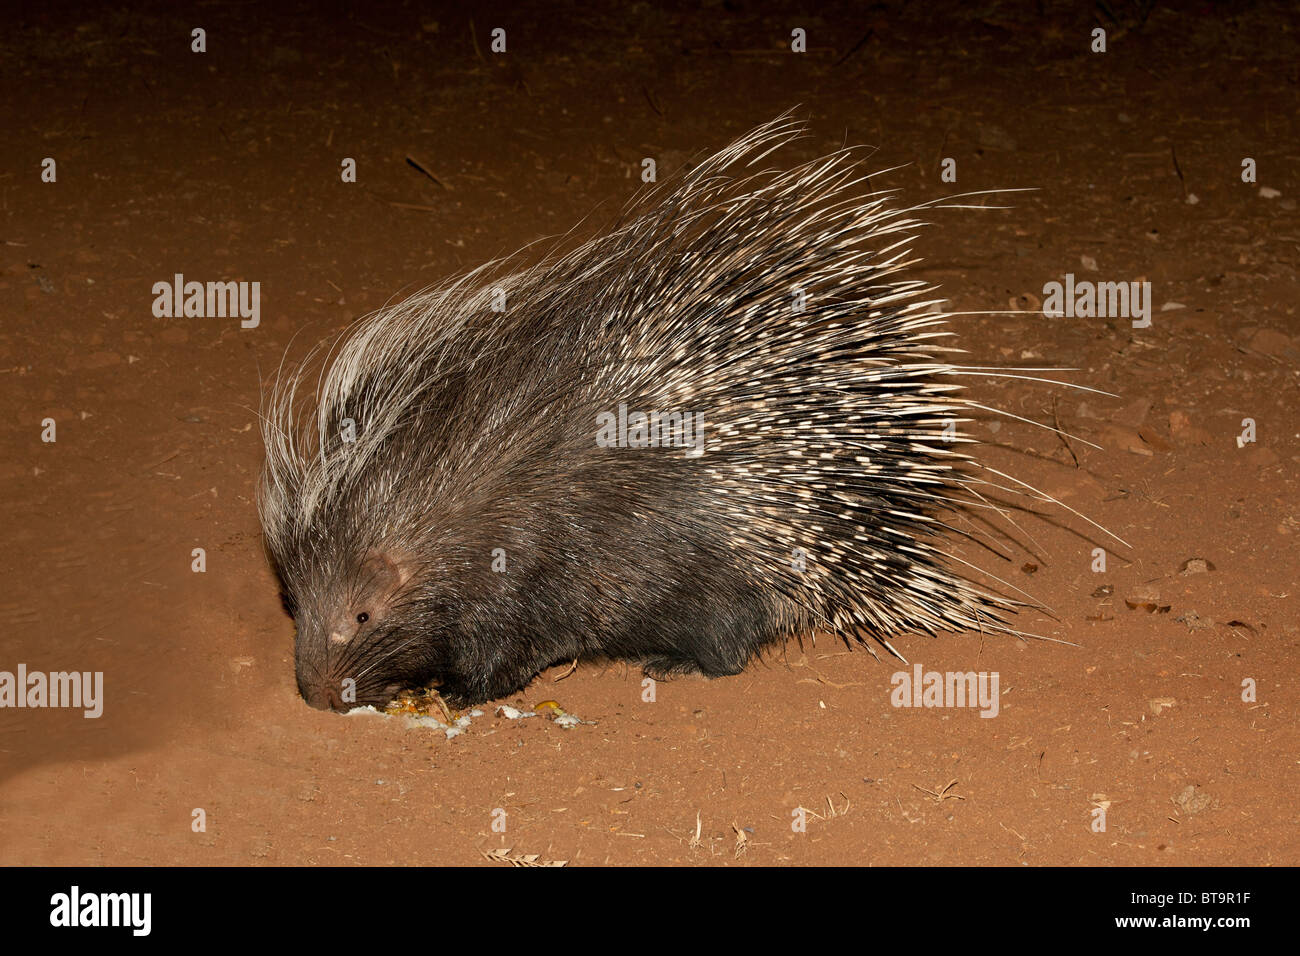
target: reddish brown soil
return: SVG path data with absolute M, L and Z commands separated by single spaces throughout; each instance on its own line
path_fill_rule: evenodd
M 472 27 L 460 4 L 431 12 L 414 3 L 352 15 L 308 8 L 151 4 L 126 15 L 51 6 L 13 18 L 1 36 L 0 417 L 5 634 L 0 669 L 104 671 L 107 702 L 101 720 L 55 710 L 0 710 L 0 861 L 10 864 L 471 864 L 496 847 L 572 863 L 1283 864 L 1300 862 L 1297 802 L 1297 362 L 1300 346 L 1300 148 L 1296 24 L 1287 4 L 1159 7 L 1141 30 L 1111 24 L 1107 54 L 1088 53 L 1089 8 L 1000 4 L 846 7 L 809 17 L 720 2 L 671 8 L 476 10 Z M 1049 492 L 1130 542 L 1126 551 L 1059 508 L 1027 521 L 1009 562 L 967 552 L 1056 610 L 1019 616 L 1022 627 L 1078 646 L 970 635 L 898 638 L 898 649 L 927 669 L 999 672 L 1001 714 L 891 708 L 890 677 L 902 665 L 825 641 L 790 647 L 735 679 L 659 684 L 657 703 L 643 703 L 636 670 L 591 664 L 543 675 L 521 698 L 528 707 L 549 698 L 591 723 L 567 730 L 545 719 L 510 721 L 488 712 L 453 742 L 394 720 L 313 712 L 296 696 L 291 628 L 262 555 L 253 489 L 262 454 L 254 417 L 261 386 L 296 333 L 304 344 L 418 286 L 620 207 L 646 155 L 666 171 L 799 103 L 811 122 L 799 159 L 850 141 L 877 144 L 879 167 L 910 164 L 877 180 L 916 202 L 961 189 L 1034 186 L 1005 211 L 939 211 L 918 241 L 918 275 L 939 282 L 957 310 L 1000 310 L 1066 272 L 1103 281 L 1150 280 L 1156 309 L 1149 330 L 1120 319 L 1049 319 L 1027 312 L 955 320 L 975 364 L 1054 365 L 1117 399 L 1033 383 L 974 380 L 976 396 L 1104 446 L 1100 452 L 1031 425 L 979 423 L 987 461 Z M 262 326 L 243 331 L 234 319 L 154 319 L 151 286 L 172 276 L 262 282 Z M 486 32 L 506 26 L 510 53 L 492 57 Z M 809 53 L 787 52 L 792 27 L 809 30 Z M 940 157 L 957 159 L 957 185 L 938 182 Z M 341 158 L 357 158 L 360 183 L 339 182 Z M 206 28 L 209 53 L 188 52 L 193 27 Z M 1257 422 L 1258 442 L 1238 448 L 1243 418 Z M 1242 158 L 1258 161 L 1258 185 L 1241 182 Z M 797 806 L 813 811 L 804 834 L 790 828 Z M 43 158 L 57 160 L 57 184 L 39 181 Z M 1111 546 L 1104 574 L 1091 569 L 1096 546 Z M 409 153 L 431 169 L 441 186 L 403 162 Z M 44 418 L 57 421 L 57 443 L 39 440 Z M 206 573 L 191 572 L 193 548 L 206 549 Z M 1105 833 L 1091 829 L 1095 807 L 1107 807 Z M 1179 573 L 1195 557 L 1215 570 Z

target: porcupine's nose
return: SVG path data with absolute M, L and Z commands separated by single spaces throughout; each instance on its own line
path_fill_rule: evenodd
M 339 689 L 331 684 L 327 686 L 318 686 L 302 689 L 302 694 L 307 703 L 314 708 L 324 710 L 342 711 L 344 707 Z

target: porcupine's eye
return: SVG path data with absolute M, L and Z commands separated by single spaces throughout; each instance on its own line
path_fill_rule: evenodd
M 369 614 L 365 612 L 362 612 L 357 615 L 356 619 L 359 624 L 365 624 L 369 619 Z

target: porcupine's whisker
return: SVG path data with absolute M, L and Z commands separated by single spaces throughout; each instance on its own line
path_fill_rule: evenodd
M 366 635 L 357 637 L 345 644 L 341 653 L 335 660 L 330 669 L 336 673 L 345 673 L 350 670 L 363 654 L 368 654 L 380 647 L 392 636 L 392 632 L 385 630 L 379 630 Z
M 391 649 L 385 654 L 372 660 L 369 664 L 354 676 L 354 680 L 360 685 L 361 680 L 376 669 L 380 665 L 393 657 L 412 644 L 417 640 L 419 635 L 413 635 Z
M 368 675 L 374 671 L 377 667 L 398 654 L 408 646 L 414 642 L 416 638 L 414 636 L 404 641 L 393 648 L 387 653 L 382 656 L 376 658 L 353 677 L 359 686 L 361 681 Z

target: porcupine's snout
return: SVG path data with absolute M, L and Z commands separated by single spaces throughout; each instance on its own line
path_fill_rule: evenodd
M 356 705 L 344 700 L 344 685 L 342 680 L 334 674 L 327 650 L 326 642 L 321 635 L 317 634 L 318 628 L 300 623 L 295 638 L 296 681 L 300 695 L 312 708 L 342 712 Z
M 359 707 L 372 706 L 382 710 L 405 685 L 421 683 L 418 679 L 390 680 L 388 671 L 367 673 L 365 664 L 360 667 L 350 666 L 345 644 L 312 634 L 312 629 L 300 629 L 295 641 L 296 676 L 298 691 L 306 703 L 316 709 L 343 712 Z
M 299 692 L 307 703 L 314 708 L 322 710 L 329 710 L 341 712 L 351 708 L 344 705 L 340 691 L 331 685 L 305 681 L 300 675 L 299 680 Z

